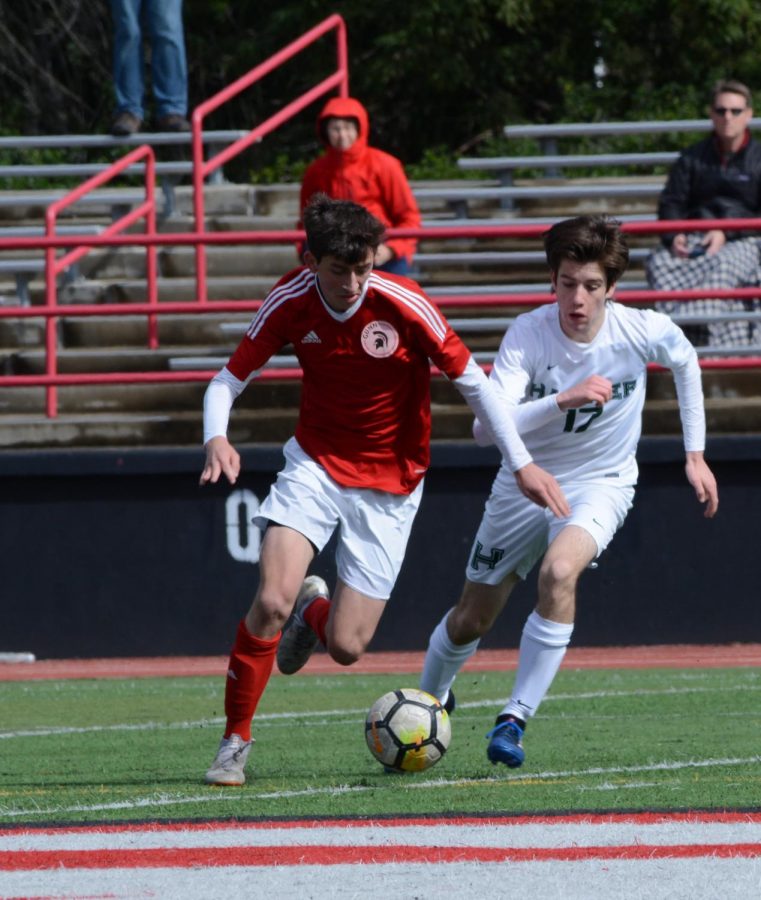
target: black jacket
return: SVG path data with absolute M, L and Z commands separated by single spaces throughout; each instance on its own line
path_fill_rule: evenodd
M 686 149 L 674 163 L 659 201 L 658 219 L 755 218 L 761 216 L 761 145 L 751 138 L 737 153 L 721 158 L 715 138 L 711 136 Z M 747 232 L 726 232 L 728 241 L 749 236 Z M 671 244 L 674 235 L 666 235 L 663 243 Z

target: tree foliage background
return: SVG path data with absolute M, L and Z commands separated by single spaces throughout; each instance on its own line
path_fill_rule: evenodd
M 413 163 L 432 148 L 477 150 L 486 135 L 499 135 L 503 124 L 519 122 L 620 120 L 703 116 L 708 86 L 719 77 L 736 77 L 761 90 L 761 5 L 751 0 L 585 0 L 573 4 L 563 0 L 387 0 L 381 5 L 347 0 L 280 0 L 276 5 L 240 0 L 184 0 L 191 106 L 205 99 L 334 12 L 342 14 L 348 26 L 351 93 L 361 99 L 370 111 L 374 143 Z M 0 0 L 0 87 L 3 99 L 0 128 L 5 134 L 107 132 L 113 115 L 111 73 L 111 21 L 109 0 Z M 327 38 L 216 114 L 210 126 L 241 128 L 253 125 L 326 75 L 334 61 L 334 40 Z M 313 126 L 319 103 L 255 150 L 262 166 L 283 153 L 290 159 L 310 159 L 318 149 Z

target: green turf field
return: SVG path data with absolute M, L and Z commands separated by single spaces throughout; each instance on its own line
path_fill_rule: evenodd
M 442 762 L 425 774 L 387 775 L 366 749 L 363 732 L 365 711 L 380 694 L 395 687 L 416 685 L 416 675 L 358 675 L 274 677 L 263 699 L 255 725 L 256 744 L 248 761 L 249 784 L 240 789 L 209 788 L 201 780 L 222 733 L 223 679 L 185 678 L 0 682 L 0 824 L 226 817 L 420 814 L 720 808 L 735 809 L 761 807 L 761 672 L 751 668 L 702 670 L 561 670 L 550 694 L 525 734 L 526 763 L 519 771 L 493 767 L 486 759 L 484 736 L 512 683 L 511 673 L 463 673 L 457 683 L 458 708 L 452 718 L 452 745 Z

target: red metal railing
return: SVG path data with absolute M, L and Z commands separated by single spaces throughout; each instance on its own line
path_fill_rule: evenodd
M 240 78 L 195 108 L 191 118 L 192 138 L 195 233 L 199 235 L 205 232 L 204 179 L 231 159 L 294 116 L 310 104 L 337 87 L 341 97 L 348 96 L 348 57 L 346 28 L 342 16 L 332 15 Z M 209 159 L 204 161 L 202 134 L 205 117 L 301 52 L 326 34 L 336 32 L 337 69 L 316 86 L 305 92 L 249 132 Z M 207 300 L 205 244 L 199 242 L 196 247 L 196 288 L 198 301 L 204 304 Z
M 44 375 L 0 375 L 0 387 L 25 386 L 45 386 L 48 416 L 55 417 L 57 413 L 56 386 L 97 384 L 122 384 L 207 381 L 213 374 L 211 370 L 79 373 L 61 374 L 57 372 L 56 323 L 60 317 L 146 315 L 148 320 L 148 347 L 158 348 L 157 317 L 182 314 L 204 314 L 226 312 L 253 312 L 260 307 L 262 299 L 173 302 L 157 303 L 155 251 L 161 245 L 207 246 L 294 243 L 304 237 L 301 230 L 281 231 L 159 234 L 155 232 L 150 148 L 139 148 L 111 167 L 111 176 L 135 161 L 135 154 L 146 155 L 146 201 L 101 234 L 86 237 L 55 235 L 55 218 L 58 212 L 95 185 L 92 178 L 50 210 L 47 237 L 0 238 L 0 250 L 45 249 L 47 261 L 45 305 L 29 307 L 0 307 L 0 318 L 46 317 L 46 343 L 47 363 Z M 145 246 L 148 253 L 147 303 L 58 304 L 55 289 L 55 275 L 94 247 L 112 247 L 127 245 Z M 427 239 L 456 238 L 534 238 L 547 228 L 543 225 L 503 225 L 396 229 L 391 233 Z M 553 297 L 547 290 L 533 292 L 502 294 L 484 291 L 480 294 L 459 294 L 436 298 L 437 304 L 444 309 L 459 308 L 501 308 L 522 307 L 552 302 Z M 619 290 L 616 299 L 623 303 L 650 303 L 657 300 L 673 299 L 687 302 L 702 298 L 761 298 L 761 287 L 662 292 L 649 290 Z M 753 220 L 710 220 L 673 222 L 627 223 L 622 226 L 625 232 L 643 234 L 682 230 L 706 230 L 720 226 L 734 230 L 742 229 L 761 230 L 761 219 Z M 700 360 L 705 369 L 733 369 L 761 367 L 761 356 Z M 259 377 L 266 379 L 290 379 L 300 377 L 299 369 L 263 370 Z M 146 216 L 147 233 L 126 235 L 116 233 L 142 216 Z M 68 247 L 73 251 L 55 259 L 55 249 Z M 103 172 L 97 179 L 98 184 L 108 180 L 109 172 Z
M 0 375 L 0 386 L 45 386 L 47 416 L 57 416 L 57 386 L 98 384 L 208 381 L 210 370 L 59 374 L 56 334 L 59 317 L 147 315 L 148 348 L 158 349 L 158 315 L 256 311 L 263 302 L 258 299 L 208 302 L 206 256 L 206 246 L 279 243 L 294 244 L 305 236 L 301 231 L 277 231 L 206 233 L 203 184 L 209 175 L 320 97 L 337 88 L 340 96 L 348 96 L 348 59 L 346 29 L 342 17 L 334 14 L 195 109 L 192 115 L 193 178 L 195 227 L 193 234 L 156 234 L 155 191 L 155 158 L 147 144 L 129 154 L 52 205 L 47 212 L 45 238 L 0 238 L 0 250 L 44 249 L 46 261 L 45 305 L 32 307 L 0 307 L 0 318 L 44 317 L 46 360 L 44 375 Z M 203 123 L 209 114 L 332 31 L 336 36 L 336 71 L 207 161 L 203 156 Z M 147 302 L 135 303 L 58 305 L 56 293 L 56 276 L 95 247 L 116 247 L 126 245 L 144 246 L 147 256 Z M 56 234 L 56 220 L 60 211 L 145 157 L 145 201 L 95 237 L 68 237 Z M 156 250 L 161 245 L 196 247 L 196 296 L 193 301 L 158 304 Z M 538 237 L 547 225 L 493 225 L 389 230 L 389 235 L 427 239 Z M 516 294 L 465 294 L 436 298 L 441 308 L 506 308 L 552 302 L 553 298 L 546 290 Z M 620 290 L 616 297 L 622 303 L 643 303 L 671 299 L 687 302 L 702 298 L 761 298 L 761 287 L 663 292 Z M 761 219 L 625 223 L 622 230 L 632 234 L 655 234 L 685 230 L 707 230 L 714 228 L 761 231 Z M 703 368 L 740 368 L 761 366 L 760 357 L 701 360 Z M 301 377 L 299 369 L 275 369 L 263 371 L 259 377 L 284 379 Z M 124 235 L 119 233 L 142 217 L 146 220 L 144 235 Z M 56 258 L 56 250 L 71 248 L 68 253 Z
M 145 200 L 113 222 L 100 236 L 109 239 L 139 220 L 144 219 L 146 236 L 153 237 L 156 233 L 155 180 L 155 154 L 150 146 L 142 145 L 50 205 L 46 211 L 45 277 L 46 353 L 46 410 L 49 417 L 57 416 L 57 384 L 63 383 L 57 373 L 57 323 L 60 312 L 57 308 L 57 278 L 60 273 L 87 254 L 92 247 L 78 240 L 78 246 L 61 256 L 56 258 L 56 248 L 60 245 L 56 236 L 56 224 L 59 213 L 122 172 L 131 165 L 144 159 Z M 147 279 L 149 314 L 148 319 L 149 347 L 158 347 L 156 312 L 157 304 L 156 247 L 149 243 L 146 247 L 147 259 Z

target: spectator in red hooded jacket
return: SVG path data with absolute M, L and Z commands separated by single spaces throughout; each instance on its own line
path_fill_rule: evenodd
M 357 99 L 337 97 L 328 101 L 318 117 L 317 132 L 327 151 L 307 167 L 301 187 L 300 204 L 301 213 L 315 193 L 324 193 L 335 199 L 350 200 L 365 207 L 388 228 L 420 228 L 420 213 L 400 161 L 389 154 L 368 145 L 369 123 L 367 111 Z M 418 241 L 408 238 L 391 238 L 380 245 L 375 257 L 375 267 L 384 271 L 399 274 L 407 274 Z

